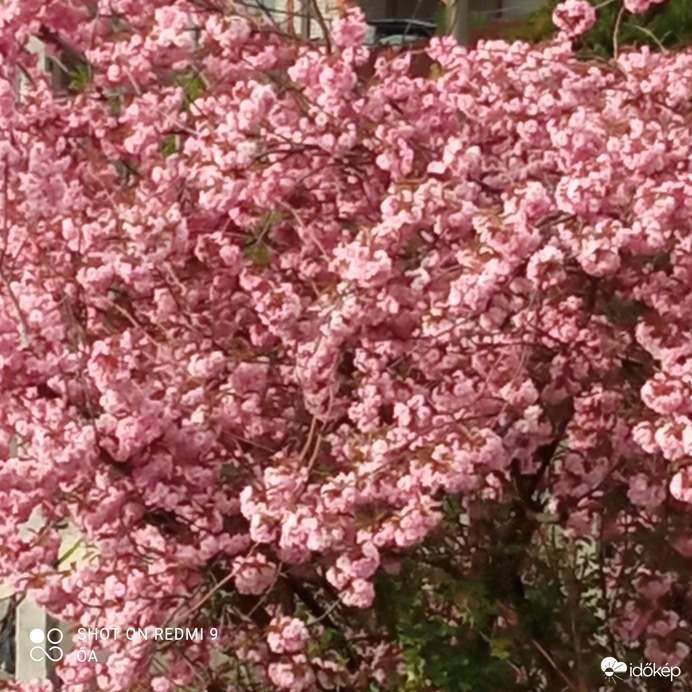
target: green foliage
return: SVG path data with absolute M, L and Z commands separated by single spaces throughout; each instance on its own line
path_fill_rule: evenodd
M 70 92 L 80 93 L 85 91 L 92 78 L 92 72 L 90 66 L 86 65 L 80 65 L 69 73 L 69 83 L 68 88 Z
M 186 111 L 190 108 L 191 104 L 200 97 L 206 88 L 206 84 L 203 78 L 199 72 L 192 69 L 189 69 L 175 74 L 173 78 L 173 83 L 175 86 L 182 87 L 184 98 L 182 109 Z
M 522 40 L 532 43 L 536 43 L 551 38 L 555 32 L 555 27 L 552 21 L 552 13 L 555 7 L 559 4 L 560 0 L 547 0 L 526 17 L 523 26 L 509 28 L 505 32 L 504 37 L 508 40 Z
M 249 261 L 258 266 L 268 266 L 271 262 L 271 252 L 267 245 L 261 242 L 247 245 L 244 249 L 243 256 L 245 260 Z
M 470 12 L 469 17 L 469 27 L 471 31 L 478 30 L 489 24 L 492 19 L 493 15 L 487 11 L 481 12 Z
M 670 0 L 666 3 L 653 6 L 647 13 L 636 15 L 627 12 L 623 13 L 618 34 L 618 46 L 636 46 L 649 45 L 653 50 L 668 49 L 686 46 L 692 43 L 692 3 L 687 0 Z M 613 38 L 621 1 L 605 4 L 597 9 L 597 21 L 594 27 L 584 36 L 579 39 L 577 46 L 581 57 L 611 57 L 613 53 Z M 509 40 L 523 40 L 535 43 L 551 38 L 556 30 L 551 20 L 552 12 L 560 0 L 547 0 L 541 6 L 527 17 L 523 27 L 509 29 L 505 36 Z M 603 4 L 594 0 L 589 1 L 596 6 Z
M 603 679 L 598 663 L 609 652 L 603 590 L 600 574 L 607 555 L 593 544 L 567 538 L 553 515 L 534 515 L 512 503 L 484 518 L 471 519 L 455 498 L 447 497 L 443 502 L 444 521 L 437 532 L 418 551 L 401 560 L 399 573 L 380 572 L 375 576 L 376 596 L 374 607 L 377 622 L 403 651 L 406 663 L 405 679 L 386 689 L 409 692 L 459 692 L 504 689 L 527 692 L 565 688 L 565 674 L 582 689 L 593 689 Z M 455 562 L 455 555 L 465 555 L 467 560 Z
M 440 6 L 436 9 L 435 16 L 434 20 L 436 25 L 438 34 L 443 34 L 447 33 L 446 9 L 444 5 L 440 4 Z
M 376 614 L 380 625 L 386 628 L 404 652 L 407 666 L 406 679 L 402 689 L 413 692 L 434 689 L 456 691 L 483 689 L 496 689 L 499 685 L 510 684 L 513 678 L 511 668 L 502 662 L 508 658 L 505 643 L 483 635 L 488 632 L 495 613 L 495 607 L 488 599 L 483 584 L 475 580 L 448 574 L 444 570 L 418 559 L 406 559 L 402 565 L 401 574 L 394 576 L 383 573 L 377 576 Z
M 161 154 L 165 157 L 169 156 L 175 153 L 178 149 L 178 141 L 176 135 L 172 134 L 165 137 L 162 141 L 159 147 Z

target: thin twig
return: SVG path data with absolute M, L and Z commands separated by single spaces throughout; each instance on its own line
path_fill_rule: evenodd
M 646 34 L 655 41 L 658 47 L 662 53 L 668 52 L 662 42 L 657 38 L 653 32 L 642 26 L 634 25 L 634 28 Z
M 575 688 L 571 681 L 565 675 L 560 669 L 555 662 L 548 652 L 541 646 L 541 644 L 534 639 L 532 639 L 532 643 L 559 675 L 563 679 L 570 690 L 575 690 Z
M 617 17 L 614 29 L 613 38 L 613 56 L 616 61 L 618 59 L 619 49 L 619 33 L 623 15 L 625 10 L 624 4 L 620 9 Z
M 319 623 L 328 617 L 341 603 L 341 599 L 337 598 L 322 614 L 306 622 L 306 626 L 309 627 L 313 626 Z

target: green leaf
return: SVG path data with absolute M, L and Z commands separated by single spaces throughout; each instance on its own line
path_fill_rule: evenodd
M 182 88 L 184 97 L 183 106 L 183 110 L 189 110 L 191 104 L 200 97 L 206 88 L 206 84 L 200 73 L 195 70 L 190 69 L 177 73 L 173 78 L 173 84 Z
M 177 135 L 171 134 L 164 138 L 161 143 L 159 147 L 161 154 L 165 157 L 169 156 L 177 152 L 178 148 L 178 144 Z
M 83 543 L 83 539 L 79 539 L 61 556 L 59 557 L 58 561 L 58 565 L 65 563 L 72 556 L 73 556 Z
M 505 637 L 496 637 L 491 639 L 490 643 L 491 647 L 491 656 L 500 660 L 508 660 L 511 654 L 509 650 L 512 643 L 510 639 Z
M 245 248 L 243 254 L 244 259 L 258 266 L 268 266 L 271 262 L 271 253 L 269 248 L 263 243 L 253 243 Z
M 92 76 L 91 68 L 87 65 L 80 65 L 69 73 L 69 77 L 70 79 L 68 87 L 70 91 L 79 93 L 84 91 L 91 80 Z

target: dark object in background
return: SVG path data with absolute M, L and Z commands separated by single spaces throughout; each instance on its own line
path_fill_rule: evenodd
M 16 602 L 10 601 L 6 612 L 0 621 L 0 671 L 14 677 L 15 671 L 16 649 L 15 644 L 16 616 Z
M 412 19 L 382 19 L 368 21 L 369 32 L 366 41 L 367 45 L 385 45 L 394 46 L 426 40 L 433 36 L 437 33 L 436 23 Z

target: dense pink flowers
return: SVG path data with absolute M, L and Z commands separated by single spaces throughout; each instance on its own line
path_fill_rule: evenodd
M 136 682 L 160 692 L 201 684 L 198 671 L 213 671 L 228 690 L 247 675 L 248 688 L 293 690 L 403 688 L 399 675 L 414 675 L 396 637 L 380 623 L 378 579 L 429 559 L 435 545 L 465 585 L 486 568 L 474 531 L 523 523 L 507 540 L 540 554 L 548 529 L 574 552 L 574 569 L 582 569 L 581 545 L 599 547 L 598 599 L 609 607 L 600 629 L 658 662 L 688 660 L 692 599 L 682 586 L 692 566 L 689 514 L 692 503 L 692 240 L 692 137 L 689 132 L 692 53 L 621 52 L 616 64 L 577 61 L 564 37 L 547 45 L 484 43 L 469 51 L 447 37 L 434 38 L 422 54 L 368 52 L 362 12 L 350 8 L 334 21 L 329 48 L 288 39 L 275 27 L 210 9 L 202 2 L 112 0 L 108 17 L 88 11 L 85 3 L 10 2 L 0 21 L 0 425 L 0 580 L 67 621 L 89 627 L 216 627 L 220 635 L 187 646 L 185 659 L 170 641 L 128 649 L 117 644 L 88 676 L 68 657 L 58 672 L 74 692 L 124 689 Z M 90 62 L 65 93 L 54 94 L 25 44 L 30 35 L 51 30 Z M 574 38 L 594 25 L 594 6 L 571 0 L 555 9 L 555 25 Z M 67 521 L 89 551 L 81 563 L 61 564 L 60 521 Z M 454 592 L 448 618 L 466 621 L 464 594 Z M 432 581 L 419 595 L 431 612 L 438 608 Z M 31 516 L 45 527 L 32 533 L 25 530 Z M 505 604 L 482 592 L 490 611 Z M 236 657 L 218 665 L 219 650 Z

